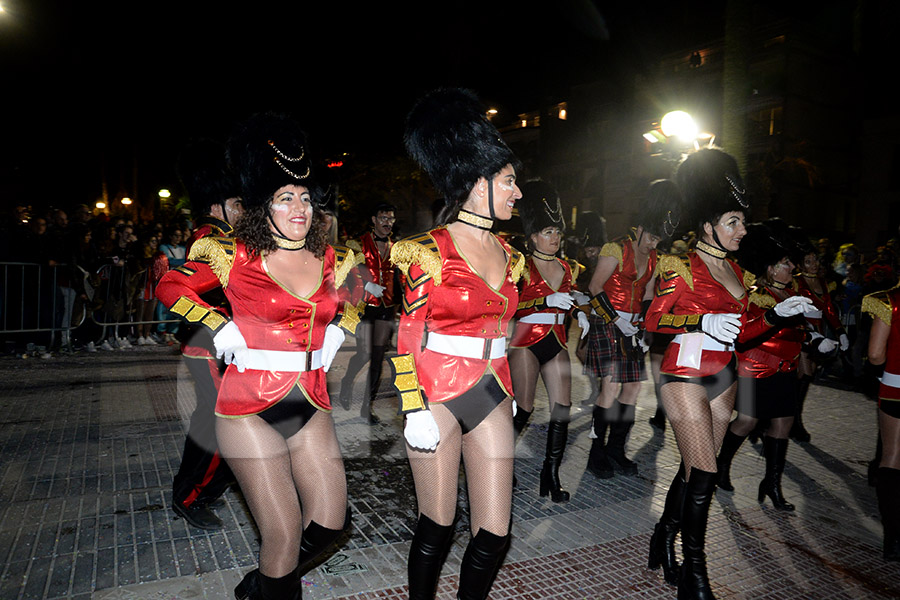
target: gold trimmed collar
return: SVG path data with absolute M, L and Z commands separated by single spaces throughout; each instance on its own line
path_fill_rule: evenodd
M 476 228 L 488 231 L 493 227 L 493 220 L 471 212 L 461 209 L 458 214 L 457 220 L 460 221 Z
M 273 235 L 277 248 L 292 251 L 299 250 L 305 247 L 306 243 L 306 238 L 299 240 L 293 240 L 275 235 L 274 233 Z
M 724 259 L 727 255 L 727 251 L 719 249 L 706 243 L 699 239 L 696 243 L 696 249 L 699 251 L 719 259 Z
M 540 260 L 547 261 L 552 261 L 556 260 L 556 256 L 544 253 L 537 250 L 532 251 L 532 257 Z

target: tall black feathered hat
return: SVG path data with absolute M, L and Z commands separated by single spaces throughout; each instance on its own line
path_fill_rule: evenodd
M 702 234 L 704 223 L 715 224 L 723 214 L 734 211 L 748 211 L 749 201 L 736 161 L 733 156 L 718 148 L 711 147 L 698 150 L 690 154 L 679 166 L 676 172 L 675 179 L 681 193 L 684 216 L 694 226 L 698 228 L 698 235 Z
M 523 196 L 516 203 L 526 238 L 548 227 L 558 227 L 562 233 L 565 229 L 565 222 L 558 194 L 554 186 L 543 180 L 535 179 L 526 182 L 519 186 Z
M 636 222 L 646 232 L 657 236 L 663 239 L 671 238 L 679 224 L 681 196 L 677 184 L 669 179 L 662 179 L 651 182 L 646 194 L 642 200 Z
M 758 222 L 746 225 L 747 234 L 742 238 L 738 251 L 735 256 L 741 268 L 752 273 L 757 277 L 765 277 L 768 267 L 776 264 L 786 257 L 790 257 L 792 250 L 792 246 L 777 230 L 762 222 Z
M 268 205 L 275 191 L 286 185 L 301 185 L 309 188 L 314 201 L 318 201 L 320 193 L 315 184 L 306 134 L 296 122 L 286 115 L 271 113 L 260 113 L 249 118 L 236 129 L 228 143 L 227 159 L 240 178 L 244 206 L 259 206 Z
M 578 222 L 578 243 L 583 247 L 600 247 L 608 242 L 606 230 L 605 220 L 600 214 L 593 211 L 584 211 L 579 215 Z
M 226 158 L 226 149 L 224 144 L 215 140 L 203 138 L 192 141 L 183 149 L 178 158 L 176 166 L 177 174 L 190 200 L 192 215 L 196 218 L 208 215 L 213 205 L 220 204 L 225 215 L 224 205 L 227 199 L 240 197 L 240 186 L 237 178 L 228 165 Z
M 440 88 L 420 98 L 407 115 L 404 134 L 404 144 L 409 154 L 428 174 L 438 193 L 445 198 L 446 204 L 455 205 L 464 201 L 479 178 L 484 177 L 488 180 L 508 164 L 518 165 L 518 160 L 502 138 L 496 128 L 487 118 L 486 108 L 472 91 L 461 88 Z

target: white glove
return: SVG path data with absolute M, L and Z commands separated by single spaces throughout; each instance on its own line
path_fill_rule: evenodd
M 832 339 L 822 337 L 817 346 L 817 351 L 822 354 L 827 354 L 831 352 L 839 346 L 839 342 Z
M 849 340 L 848 336 L 844 333 L 839 336 L 840 350 L 844 351 L 848 350 L 849 346 Z
M 590 297 L 586 294 L 582 292 L 577 291 L 573 291 L 572 294 L 575 300 L 575 304 L 580 306 L 588 304 L 590 301 Z
M 323 343 L 322 350 L 323 370 L 327 373 L 338 351 L 342 345 L 345 339 L 345 333 L 343 329 L 330 323 L 326 328 Z
M 387 287 L 376 284 L 372 282 L 366 282 L 364 288 L 368 293 L 377 298 L 381 298 L 386 288 Z
M 440 438 L 438 426 L 429 410 L 421 410 L 406 414 L 406 424 L 404 430 L 404 436 L 408 444 L 412 447 L 421 450 L 435 450 Z
M 578 325 L 581 329 L 581 334 L 580 339 L 582 339 L 589 333 L 589 329 L 590 325 L 589 320 L 586 314 L 580 310 L 576 312 L 576 316 L 578 323 Z
M 574 305 L 574 299 L 569 293 L 556 292 L 546 297 L 545 302 L 548 306 L 564 310 L 567 310 Z
M 638 337 L 638 343 L 645 354 L 648 352 L 651 346 L 653 338 L 653 334 L 645 329 L 642 335 Z
M 733 342 L 739 334 L 741 326 L 740 314 L 732 313 L 718 313 L 714 314 L 704 314 L 701 321 L 701 330 L 712 337 L 723 343 L 727 344 Z
M 238 327 L 234 321 L 229 321 L 213 338 L 217 358 L 224 358 L 225 363 L 231 365 L 233 362 L 240 373 L 245 371 L 249 352 L 246 342 L 241 333 Z
M 617 328 L 621 331 L 623 335 L 628 336 L 634 336 L 639 330 L 638 326 L 634 324 L 629 320 L 619 316 L 614 322 Z
M 791 297 L 778 303 L 774 308 L 776 314 L 780 317 L 789 317 L 801 314 L 812 308 L 812 299 L 802 296 L 791 296 Z
M 514 398 L 512 401 L 512 416 L 515 417 L 517 413 L 517 404 Z

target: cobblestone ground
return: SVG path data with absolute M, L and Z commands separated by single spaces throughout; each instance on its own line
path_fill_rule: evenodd
M 193 387 L 173 347 L 145 348 L 40 359 L 0 358 L 0 599 L 227 599 L 241 576 L 255 565 L 258 542 L 254 526 L 238 490 L 230 490 L 218 515 L 226 522 L 223 531 L 207 532 L 190 527 L 169 510 L 171 480 L 179 464 L 186 418 L 193 404 Z M 775 599 L 900 598 L 900 565 L 881 561 L 879 524 L 873 489 L 867 485 L 866 463 L 873 456 L 876 432 L 875 405 L 861 395 L 825 385 L 814 385 L 806 404 L 805 419 L 813 442 L 790 445 L 784 484 L 786 496 L 798 506 L 794 514 L 756 503 L 756 487 L 764 469 L 760 445 L 745 444 L 734 461 L 735 493 L 718 493 L 711 508 L 707 548 L 711 576 L 718 598 Z M 640 468 L 638 476 L 599 480 L 584 471 L 589 446 L 590 408 L 581 406 L 588 393 L 588 381 L 575 366 L 572 423 L 561 477 L 573 499 L 558 505 L 536 494 L 547 423 L 546 397 L 540 389 L 535 414 L 517 449 L 513 543 L 490 596 L 494 599 L 675 598 L 675 590 L 646 567 L 648 541 L 679 459 L 670 429 L 661 434 L 646 422 L 656 408 L 652 385 L 643 388 L 628 449 Z M 370 428 L 358 415 L 358 400 L 351 411 L 334 410 L 346 463 L 353 514 L 353 529 L 305 580 L 305 599 L 405 598 L 406 558 L 416 516 L 412 482 L 402 445 L 395 401 L 385 385 L 375 410 L 383 422 Z M 439 600 L 454 599 L 459 565 L 468 537 L 465 494 L 461 492 L 456 540 L 445 565 L 438 593 Z M 328 376 L 336 391 L 353 347 L 349 341 Z M 363 375 L 357 378 L 357 392 L 362 393 Z

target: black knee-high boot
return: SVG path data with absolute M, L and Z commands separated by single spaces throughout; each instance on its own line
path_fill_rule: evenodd
M 802 416 L 803 408 L 806 396 L 811 383 L 811 377 L 804 376 L 800 379 L 800 383 L 798 387 L 798 401 L 794 421 L 788 436 L 798 442 L 805 443 L 810 442 L 811 436 L 805 428 L 802 421 Z
M 884 537 L 883 544 L 883 557 L 885 561 L 900 561 L 900 508 L 898 508 L 897 500 L 900 496 L 900 470 L 891 468 L 879 467 L 878 472 L 876 490 L 879 509 L 883 526 Z
M 606 449 L 606 436 L 609 425 L 607 418 L 607 413 L 611 410 L 595 405 L 593 409 L 593 429 L 595 437 L 592 441 L 587 468 L 593 474 L 599 478 L 604 479 L 614 477 L 614 472 L 613 467 L 607 456 Z
M 561 488 L 558 472 L 566 447 L 570 407 L 554 403 L 548 428 L 545 458 L 540 476 L 540 496 L 543 497 L 549 494 L 553 502 L 567 502 L 570 498 L 569 492 Z
M 259 573 L 260 586 L 260 591 L 258 597 L 261 600 L 300 600 L 302 597 L 302 580 L 296 568 L 294 571 L 287 575 L 277 578 L 272 578 Z
M 310 571 L 316 558 L 337 540 L 340 535 L 348 529 L 351 521 L 351 513 L 349 505 L 346 512 L 344 526 L 340 529 L 332 529 L 326 528 L 312 520 L 303 532 L 301 540 L 297 571 L 298 577 L 301 577 Z M 260 587 L 260 573 L 258 568 L 247 573 L 234 591 L 236 600 L 251 600 L 257 597 Z
M 650 424 L 661 432 L 665 432 L 666 422 L 666 417 L 664 409 L 661 404 L 658 404 L 654 416 L 649 419 L 648 421 Z M 658 395 L 658 389 L 657 392 Z
M 606 453 L 613 465 L 626 475 L 634 475 L 638 473 L 637 464 L 626 457 L 625 452 L 625 445 L 628 435 L 634 424 L 635 416 L 635 406 L 623 404 L 616 402 L 610 410 L 616 410 L 616 406 L 620 407 L 618 418 L 610 419 L 609 430 L 609 435 L 606 448 Z
M 453 525 L 443 526 L 436 523 L 422 513 L 419 518 L 410 549 L 408 563 L 409 600 L 434 600 L 437 584 L 445 557 L 450 546 L 454 531 Z
M 675 551 L 675 539 L 680 529 L 683 501 L 686 488 L 684 476 L 684 465 L 682 462 L 678 471 L 671 484 L 667 493 L 663 512 L 651 538 L 648 564 L 648 568 L 652 570 L 663 567 L 665 581 L 673 585 L 677 584 L 679 567 Z
M 717 458 L 718 479 L 717 484 L 719 488 L 729 492 L 735 490 L 730 479 L 730 471 L 733 458 L 747 436 L 740 436 L 732 432 L 729 428 L 726 432 L 721 449 Z
M 781 481 L 786 462 L 786 454 L 788 443 L 788 439 L 779 439 L 764 435 L 763 441 L 766 464 L 766 474 L 759 486 L 758 501 L 762 503 L 767 495 L 778 510 L 793 511 L 796 507 L 784 499 Z
M 501 562 L 509 546 L 511 535 L 498 536 L 482 528 L 472 539 L 468 545 L 462 561 L 459 580 L 458 600 L 485 600 L 487 597 Z
M 517 405 L 516 413 L 513 419 L 513 423 L 516 441 L 518 440 L 527 424 L 533 411 L 528 411 Z
M 715 600 L 708 579 L 705 551 L 705 541 L 710 503 L 716 486 L 717 474 L 692 468 L 686 486 L 686 490 L 682 510 L 681 530 L 683 553 L 684 558 L 678 583 L 678 600 Z

